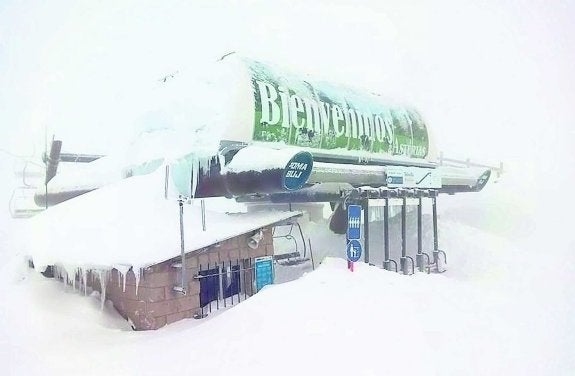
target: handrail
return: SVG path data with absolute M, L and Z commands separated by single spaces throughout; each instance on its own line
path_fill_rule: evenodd
M 444 153 L 440 151 L 439 160 L 439 166 L 445 165 L 445 162 L 451 163 L 468 167 L 474 167 L 487 168 L 493 171 L 497 174 L 497 177 L 500 177 L 503 173 L 504 169 L 503 166 L 503 162 L 500 162 L 498 167 L 495 166 L 472 162 L 471 159 L 461 160 L 452 158 L 448 158 L 444 157 Z

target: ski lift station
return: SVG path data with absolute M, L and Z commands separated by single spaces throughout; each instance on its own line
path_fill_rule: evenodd
M 437 208 L 443 194 L 479 193 L 490 179 L 502 172 L 502 166 L 493 167 L 445 158 L 437 151 L 431 131 L 415 108 L 389 104 L 378 96 L 292 74 L 269 65 L 231 54 L 221 59 L 200 76 L 177 73 L 160 80 L 155 121 L 169 129 L 174 118 L 188 123 L 191 129 L 189 133 L 150 131 L 143 142 L 127 146 L 124 156 L 62 153 L 62 142 L 54 139 L 44 158 L 45 171 L 34 186 L 24 170 L 22 190 L 15 192 L 11 209 L 15 217 L 35 216 L 29 220 L 35 235 L 26 245 L 32 266 L 48 277 L 60 278 L 85 294 L 99 290 L 103 305 L 107 299 L 138 330 L 156 329 L 184 318 L 202 319 L 215 311 L 241 302 L 277 280 L 281 268 L 315 268 L 325 253 L 348 258 L 351 271 L 355 262 L 366 262 L 391 272 L 406 274 L 440 272 L 446 269 L 448 251 L 440 248 Z M 321 230 L 334 236 L 330 245 L 310 242 L 312 221 L 320 223 L 325 211 L 331 212 Z M 182 102 L 193 109 L 182 113 Z

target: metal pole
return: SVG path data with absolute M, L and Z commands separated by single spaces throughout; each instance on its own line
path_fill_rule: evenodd
M 201 199 L 201 208 L 202 224 L 202 228 L 204 232 L 206 231 L 206 227 L 205 210 L 205 204 L 204 199 Z
M 384 217 L 384 262 L 383 266 L 385 270 L 389 270 L 390 245 L 389 236 L 389 200 L 386 196 L 385 200 Z
M 429 273 L 430 256 L 427 253 L 423 252 L 423 242 L 422 229 L 423 225 L 422 220 L 423 192 L 418 191 L 418 218 L 417 222 L 418 230 L 418 248 L 416 258 L 416 265 L 419 271 L 424 272 L 427 266 L 427 272 Z M 424 266 L 424 258 L 425 258 L 427 262 Z
M 370 254 L 369 251 L 369 198 L 368 200 L 367 198 L 363 200 L 363 208 L 364 230 L 364 261 L 365 263 L 369 263 Z
M 401 220 L 402 226 L 402 255 L 400 261 L 401 270 L 403 274 L 409 274 L 407 270 L 407 259 L 411 260 L 412 274 L 414 273 L 414 260 L 409 256 L 407 256 L 407 233 L 406 229 L 407 225 L 406 221 L 407 209 L 407 192 L 403 192 L 402 203 L 402 216 Z
M 445 271 L 440 264 L 440 259 L 439 255 L 442 254 L 444 259 L 443 261 L 446 265 L 447 261 L 445 252 L 439 249 L 438 242 L 438 236 L 437 213 L 437 208 L 436 199 L 437 195 L 435 193 L 432 198 L 433 218 L 433 223 L 434 243 L 433 258 L 437 272 L 441 273 Z
M 186 266 L 185 247 L 184 238 L 184 234 L 183 213 L 184 215 L 183 206 L 183 199 L 181 196 L 178 201 L 179 205 L 180 227 L 181 252 L 181 285 L 178 289 L 176 286 L 175 290 L 185 295 L 187 291 L 187 283 Z
M 406 217 L 407 199 L 405 195 L 402 199 L 401 220 L 401 236 L 402 238 L 400 267 L 402 272 L 406 275 L 406 256 L 407 252 L 406 247 L 407 247 L 406 240 Z
M 423 248 L 422 243 L 422 199 L 421 195 L 418 199 L 418 216 L 417 221 L 418 231 L 418 253 L 421 253 Z
M 438 234 L 437 215 L 437 211 L 436 198 L 434 195 L 432 198 L 432 208 L 433 226 L 434 246 L 434 258 L 435 260 L 436 253 L 438 250 Z
M 166 165 L 165 168 L 165 187 L 164 185 L 165 193 L 165 199 L 168 199 L 169 181 L 169 165 Z
M 423 252 L 422 254 L 423 249 L 422 240 L 423 242 L 422 235 L 422 199 L 421 194 L 418 198 L 418 206 L 417 227 L 418 249 L 417 248 L 416 264 L 419 270 L 423 272 Z
M 315 265 L 313 255 L 313 251 L 311 243 L 311 239 L 309 237 L 308 240 L 309 246 L 311 259 L 312 265 L 312 270 L 315 270 Z

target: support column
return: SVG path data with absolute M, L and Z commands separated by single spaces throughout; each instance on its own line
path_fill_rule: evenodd
M 433 191 L 431 196 L 432 198 L 432 205 L 433 227 L 434 246 L 433 255 L 433 260 L 435 267 L 435 272 L 441 273 L 445 271 L 441 265 L 440 255 L 443 255 L 443 261 L 446 265 L 447 261 L 445 252 L 439 249 L 438 242 L 437 204 L 437 191 Z
M 402 194 L 402 203 L 401 220 L 402 228 L 401 232 L 402 240 L 402 246 L 401 251 L 402 255 L 400 261 L 400 269 L 403 274 L 407 274 L 413 274 L 414 270 L 414 260 L 409 256 L 407 256 L 407 210 L 407 192 L 403 191 Z M 411 266 L 412 272 L 410 273 L 408 271 L 407 264 L 408 266 L 408 260 L 411 261 Z
M 363 210 L 364 232 L 364 262 L 369 264 L 370 255 L 369 240 L 369 199 L 367 198 L 363 200 L 362 201 Z

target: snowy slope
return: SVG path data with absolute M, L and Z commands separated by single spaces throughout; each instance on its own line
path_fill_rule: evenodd
M 296 281 L 267 288 L 256 296 L 210 320 L 181 322 L 156 332 L 134 333 L 110 311 L 99 313 L 95 298 L 87 298 L 35 273 L 20 271 L 21 280 L 8 279 L 9 273 L 3 273 L 3 294 L 5 300 L 16 304 L 6 305 L 2 313 L 3 345 L 11 374 L 62 373 L 82 369 L 84 374 L 162 374 L 169 367 L 170 372 L 209 372 L 213 374 L 227 374 L 231 368 L 239 374 L 318 374 L 434 374 L 441 375 L 480 374 L 567 374 L 573 365 L 569 350 L 573 344 L 565 330 L 568 302 L 557 284 L 563 275 L 561 270 L 535 269 L 527 259 L 513 259 L 525 252 L 500 239 L 459 224 L 447 222 L 441 228 L 446 234 L 446 244 L 458 243 L 469 263 L 498 254 L 499 266 L 474 271 L 473 278 L 458 278 L 457 274 L 404 276 L 359 264 L 354 273 L 349 273 L 342 259 L 326 259 L 318 270 Z M 465 267 L 465 263 L 454 261 L 449 266 L 455 270 Z M 479 242 L 489 251 L 481 253 L 483 247 L 468 247 Z

